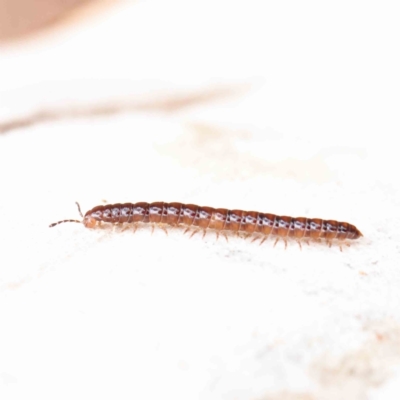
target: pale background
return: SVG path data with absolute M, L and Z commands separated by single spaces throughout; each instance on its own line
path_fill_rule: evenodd
M 397 2 L 337 1 L 145 1 L 96 3 L 60 18 L 59 23 L 0 44 L 0 399 L 205 399 L 274 400 L 400 399 L 400 292 L 399 155 L 397 140 L 400 129 L 400 28 Z M 347 221 L 361 229 L 365 238 L 343 251 L 323 245 L 285 246 L 268 241 L 261 246 L 239 238 L 216 239 L 214 234 L 189 238 L 178 231 L 139 229 L 136 233 L 85 229 L 83 225 L 65 224 L 49 229 L 47 225 L 61 219 L 79 217 L 74 201 L 80 201 L 83 211 L 105 202 L 169 201 Z

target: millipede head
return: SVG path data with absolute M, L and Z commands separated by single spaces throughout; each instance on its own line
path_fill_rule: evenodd
M 81 223 L 83 222 L 79 220 L 67 219 L 68 220 L 63 220 L 53 223 L 49 225 L 50 228 L 62 223 L 71 222 L 77 223 Z M 84 218 L 81 211 L 80 206 L 78 202 L 76 202 L 76 204 L 78 208 L 78 210 L 82 218 Z

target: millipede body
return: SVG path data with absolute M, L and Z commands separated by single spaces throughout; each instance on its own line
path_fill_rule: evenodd
M 130 224 L 147 223 L 174 226 L 182 226 L 188 229 L 194 228 L 205 232 L 210 229 L 222 234 L 229 233 L 242 233 L 263 239 L 263 241 L 271 235 L 284 239 L 291 238 L 298 240 L 305 239 L 324 239 L 330 242 L 334 240 L 341 241 L 357 239 L 363 235 L 355 226 L 345 222 L 313 218 L 281 216 L 254 211 L 232 210 L 221 208 L 204 207 L 192 204 L 157 202 L 150 203 L 144 202 L 131 203 L 104 205 L 97 206 L 90 210 L 83 216 L 78 203 L 78 208 L 83 220 L 64 220 L 51 224 L 50 227 L 66 222 L 72 222 L 83 223 L 86 228 L 94 228 L 102 223 L 119 224 Z

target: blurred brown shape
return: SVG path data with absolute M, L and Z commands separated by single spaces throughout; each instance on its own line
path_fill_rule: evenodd
M 54 24 L 58 22 L 72 10 L 79 6 L 85 5 L 89 3 L 95 2 L 95 0 L 0 0 L 0 42 L 17 39 L 23 36 L 26 36 L 40 29 Z
M 89 105 L 82 105 L 71 108 L 48 110 L 40 111 L 29 116 L 25 116 L 14 120 L 4 122 L 0 122 L 0 133 L 4 133 L 42 123 L 59 120 L 80 118 L 103 117 L 122 113 L 135 112 L 175 113 L 187 108 L 201 105 L 235 96 L 241 95 L 245 92 L 250 89 L 250 85 L 243 84 L 235 87 L 224 86 L 207 88 L 189 93 L 183 93 L 171 95 L 153 96 L 153 98 L 145 100 L 141 99 L 122 100 L 116 100 L 101 104 Z

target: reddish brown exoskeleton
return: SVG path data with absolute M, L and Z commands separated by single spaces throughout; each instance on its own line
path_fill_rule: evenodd
M 253 240 L 262 239 L 261 243 L 271 235 L 275 236 L 278 240 L 292 238 L 298 241 L 312 239 L 317 240 L 324 239 L 330 244 L 334 241 L 342 242 L 357 239 L 364 235 L 354 226 L 346 222 L 340 222 L 333 220 L 313 219 L 302 217 L 296 217 L 282 216 L 254 211 L 232 210 L 220 208 L 204 207 L 191 204 L 157 202 L 151 203 L 140 202 L 136 203 L 129 203 L 97 206 L 90 210 L 83 216 L 78 203 L 78 208 L 83 220 L 64 220 L 51 224 L 50 227 L 66 222 L 72 222 L 83 223 L 86 228 L 94 228 L 102 223 L 117 224 L 134 224 L 145 223 L 158 224 L 162 226 L 180 226 L 187 229 L 194 228 L 205 233 L 210 229 L 222 234 L 229 233 L 242 233 L 248 236 L 253 236 Z

